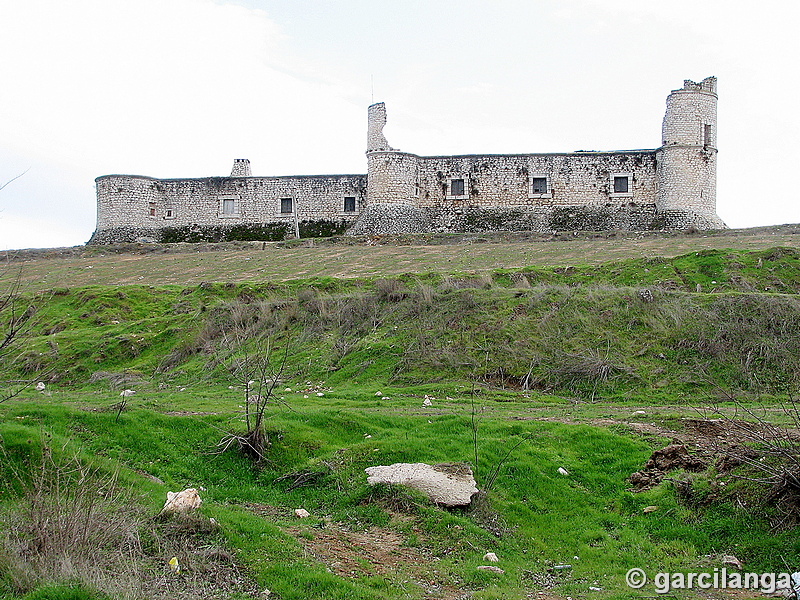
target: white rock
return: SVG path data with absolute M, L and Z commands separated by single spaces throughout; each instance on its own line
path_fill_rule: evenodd
M 565 469 L 563 467 L 559 467 L 558 469 L 558 473 L 564 476 L 568 476 L 569 474 L 569 472 Z
M 46 388 L 46 386 L 44 382 L 38 382 L 36 385 L 35 389 L 40 392 L 45 390 Z
M 325 396 L 324 395 L 324 393 L 322 392 L 318 392 L 315 394 L 319 397 Z
M 119 393 L 120 397 L 128 397 L 132 396 L 136 393 L 135 390 L 126 389 Z
M 404 485 L 418 490 L 427 495 L 430 500 L 438 504 L 446 506 L 460 506 L 469 504 L 473 495 L 478 492 L 473 474 L 468 465 L 461 463 L 445 463 L 432 466 L 424 463 L 396 463 L 392 465 L 368 467 L 364 470 L 368 476 L 367 483 L 372 486 L 381 483 Z
M 373 437 L 369 434 L 364 434 L 364 436 L 363 437 L 367 439 L 371 439 Z
M 382 391 L 378 391 L 373 395 L 378 396 L 383 396 L 383 392 Z
M 196 509 L 203 503 L 196 488 L 189 488 L 179 492 L 167 492 L 167 501 L 162 509 L 161 513 L 182 513 L 191 511 Z
M 431 406 L 432 404 L 431 400 L 427 398 L 425 398 L 423 402 L 423 406 Z
M 488 552 L 483 556 L 483 560 L 485 560 L 491 562 L 499 562 L 499 558 L 497 556 L 494 552 Z
M 488 571 L 499 574 L 503 574 L 505 571 L 502 569 L 498 567 L 491 565 L 484 565 L 482 566 L 477 566 L 476 569 L 481 570 Z
M 307 510 L 300 508 L 294 510 L 294 513 L 297 518 L 305 518 L 310 516 L 310 514 Z

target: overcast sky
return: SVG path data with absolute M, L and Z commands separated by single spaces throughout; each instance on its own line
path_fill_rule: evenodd
M 0 0 L 0 185 L 24 172 L 0 192 L 0 249 L 85 244 L 95 228 L 95 176 L 118 173 L 170 178 L 228 175 L 234 158 L 250 158 L 254 175 L 365 173 L 366 107 L 375 100 L 387 103 L 388 123 L 384 131 L 392 147 L 422 155 L 504 153 L 657 148 L 667 94 L 688 79 L 698 81 L 713 74 L 719 78 L 719 123 L 718 214 L 733 228 L 800 221 L 796 175 L 800 163 L 798 111 L 800 92 L 800 3 L 782 0 L 486 0 Z

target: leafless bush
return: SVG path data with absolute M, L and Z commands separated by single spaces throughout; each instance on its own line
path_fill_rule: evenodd
M 380 279 L 375 281 L 375 294 L 378 299 L 382 301 L 395 302 L 402 300 L 408 295 L 404 285 L 400 280 L 391 278 L 393 279 Z
M 122 486 L 115 473 L 108 473 L 81 460 L 78 455 L 65 450 L 51 451 L 46 437 L 41 456 L 30 460 L 25 471 L 15 473 L 14 481 L 5 483 L 22 489 L 22 496 L 16 504 L 7 506 L 0 518 L 0 569 L 15 594 L 22 595 L 47 584 L 76 583 L 118 600 L 187 600 L 197 598 L 229 598 L 235 593 L 255 597 L 258 588 L 236 566 L 233 555 L 215 543 L 218 526 L 198 513 L 164 518 L 149 518 L 129 488 Z M 181 571 L 177 574 L 171 571 L 166 562 L 173 556 L 178 558 Z M 0 454 L 0 462 L 11 458 Z
M 17 479 L 23 484 L 24 497 L 17 508 L 4 516 L 5 525 L 2 540 L 5 568 L 17 593 L 25 593 L 45 582 L 72 580 L 82 581 L 89 586 L 117 590 L 117 584 L 127 589 L 131 582 L 124 582 L 115 574 L 129 571 L 129 564 L 141 554 L 139 530 L 145 520 L 142 513 L 118 484 L 116 473 L 106 473 L 81 461 L 76 455 L 63 452 L 56 458 L 45 443 L 40 461 L 26 474 L 19 473 Z
M 263 338 L 249 338 L 241 331 L 233 329 L 224 336 L 219 352 L 243 395 L 245 432 L 227 432 L 217 445 L 219 451 L 223 452 L 234 445 L 257 465 L 265 460 L 270 441 L 265 426 L 267 407 L 281 402 L 273 393 L 283 374 L 289 354 L 289 343 L 284 346 L 277 365 L 273 367 L 271 360 L 275 350 L 269 337 Z
M 733 393 L 720 389 L 724 399 L 733 403 L 733 411 L 724 411 L 718 405 L 709 410 L 701 411 L 706 415 L 713 416 L 723 424 L 729 438 L 734 441 L 724 452 L 727 463 L 743 465 L 745 470 L 733 476 L 766 486 L 764 500 L 777 506 L 783 517 L 777 525 L 793 524 L 800 520 L 800 406 L 792 394 L 781 404 L 782 416 L 788 423 L 780 427 L 767 418 L 767 414 L 744 405 Z
M 632 370 L 627 366 L 617 363 L 612 359 L 608 350 L 589 349 L 583 352 L 563 355 L 558 366 L 551 368 L 550 373 L 555 379 L 568 385 L 573 385 L 577 383 L 591 383 L 595 388 L 600 384 L 621 376 L 631 374 Z

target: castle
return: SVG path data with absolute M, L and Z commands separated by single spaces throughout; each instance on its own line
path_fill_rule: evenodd
M 216 241 L 234 239 L 269 240 L 342 234 L 368 234 L 446 232 L 602 230 L 640 230 L 713 229 L 726 227 L 716 214 L 717 106 L 716 78 L 709 77 L 698 83 L 689 80 L 668 95 L 660 145 L 657 149 L 537 154 L 437 156 L 419 156 L 391 148 L 382 132 L 387 117 L 384 103 L 376 103 L 368 108 L 367 174 L 253 177 L 248 159 L 236 159 L 229 177 L 164 179 L 127 175 L 109 175 L 97 177 L 97 228 L 89 243 L 100 244 L 138 241 Z

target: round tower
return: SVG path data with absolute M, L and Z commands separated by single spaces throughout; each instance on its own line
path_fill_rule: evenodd
M 720 228 L 725 226 L 716 213 L 717 112 L 717 81 L 715 77 L 709 77 L 698 83 L 686 79 L 682 89 L 673 90 L 666 100 L 666 110 L 662 127 L 662 145 L 657 151 L 657 179 L 656 208 L 660 211 L 680 211 L 688 214 L 687 224 L 696 225 L 702 228 Z
M 367 163 L 367 180 L 366 207 L 348 233 L 355 235 L 362 234 L 416 233 L 428 231 L 428 219 L 424 212 L 417 206 L 419 193 L 417 183 L 418 156 L 391 148 L 382 131 L 386 123 L 386 111 L 384 103 L 377 103 L 368 107 Z

